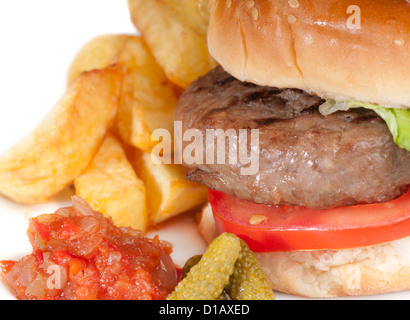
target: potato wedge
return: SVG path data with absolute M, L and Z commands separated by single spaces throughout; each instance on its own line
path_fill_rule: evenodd
M 76 194 L 84 198 L 90 204 L 93 209 L 102 213 L 106 216 L 112 218 L 115 224 L 120 227 L 131 227 L 145 232 L 147 227 L 146 196 L 145 187 L 143 181 L 138 178 L 132 166 L 128 161 L 121 143 L 112 135 L 108 134 L 95 157 L 85 172 L 74 181 Z
M 173 137 L 173 125 L 175 109 L 178 98 L 177 88 L 170 82 L 142 39 L 138 36 L 120 35 L 108 35 L 95 38 L 85 45 L 74 60 L 69 70 L 68 82 L 72 81 L 81 72 L 95 68 L 103 68 L 112 63 L 117 63 L 125 69 L 125 77 L 123 83 L 118 113 L 114 128 L 123 141 L 136 147 L 145 150 L 152 149 L 157 142 L 151 140 L 152 131 L 160 128 L 168 130 Z
M 157 224 L 184 212 L 191 210 L 206 202 L 207 198 L 207 188 L 201 184 L 190 182 L 185 179 L 185 173 L 186 169 L 180 165 L 176 165 L 156 164 L 157 160 L 150 157 L 157 157 L 149 152 L 141 152 L 135 149 L 128 152 L 130 160 L 136 171 L 138 176 L 144 181 L 147 192 L 147 207 L 149 223 L 153 225 Z
M 80 74 L 86 71 L 90 71 L 96 69 L 103 69 L 112 64 L 116 63 L 117 56 L 128 40 L 134 36 L 129 35 L 120 34 L 109 34 L 105 35 L 102 35 L 95 38 L 86 43 L 73 60 L 68 70 L 67 81 L 67 87 L 71 86 L 72 84 Z
M 140 32 L 143 38 L 149 46 L 157 60 L 164 70 L 169 79 L 181 87 L 185 88 L 194 80 L 203 75 L 216 66 L 216 62 L 209 54 L 207 44 L 207 33 L 209 14 L 207 8 L 208 4 L 206 0 L 158 0 L 154 1 L 140 0 L 128 0 L 129 9 L 133 23 Z
M 118 56 L 118 61 L 121 65 L 126 67 L 126 71 L 120 99 L 118 113 L 114 127 L 123 140 L 127 143 L 143 150 L 150 150 L 158 143 L 151 140 L 152 132 L 157 129 L 165 129 L 173 136 L 175 110 L 178 99 L 173 87 L 141 38 L 135 37 L 128 41 Z
M 119 94 L 123 76 L 122 72 L 116 65 L 105 69 L 82 73 L 66 92 L 61 100 L 35 130 L 0 158 L 0 193 L 18 202 L 27 203 L 35 203 L 45 201 L 56 194 L 67 186 L 86 169 L 97 151 L 116 115 Z

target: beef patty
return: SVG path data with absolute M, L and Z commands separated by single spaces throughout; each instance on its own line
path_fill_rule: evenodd
M 297 89 L 282 89 L 258 86 L 253 84 L 241 82 L 228 74 L 219 67 L 192 83 L 182 96 L 177 107 L 176 120 L 182 121 L 183 131 L 190 129 L 198 129 L 205 134 L 206 129 L 223 129 L 226 133 L 228 129 L 259 129 L 259 170 L 255 175 L 241 176 L 241 164 L 185 164 L 188 168 L 187 179 L 202 183 L 209 187 L 255 203 L 276 205 L 283 204 L 325 209 L 339 206 L 388 201 L 397 197 L 404 193 L 410 183 L 410 153 L 395 144 L 385 122 L 372 111 L 362 110 L 335 113 L 326 117 L 319 114 L 318 107 L 323 103 L 322 99 Z

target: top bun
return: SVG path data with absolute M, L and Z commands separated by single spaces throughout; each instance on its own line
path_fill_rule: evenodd
M 328 98 L 339 100 L 356 100 L 378 104 L 389 107 L 399 107 L 410 106 L 410 1 L 400 0 L 357 0 L 353 2 L 344 0 L 279 0 L 275 1 L 261 0 L 214 0 L 213 4 L 208 36 L 208 45 L 211 54 L 228 73 L 241 80 L 268 86 L 298 88 Z

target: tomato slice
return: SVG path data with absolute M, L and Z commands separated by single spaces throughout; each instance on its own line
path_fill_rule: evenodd
M 226 232 L 233 233 L 246 241 L 251 249 L 256 252 L 288 251 L 301 250 L 343 249 L 367 246 L 389 242 L 410 236 L 410 188 L 407 193 L 395 200 L 389 202 L 342 207 L 326 210 L 320 210 L 301 207 L 263 205 L 245 201 L 218 191 L 210 190 L 208 196 L 214 214 L 216 226 L 219 233 Z

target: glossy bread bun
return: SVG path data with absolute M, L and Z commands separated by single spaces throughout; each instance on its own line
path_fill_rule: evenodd
M 241 80 L 261 85 L 296 88 L 319 94 L 320 96 L 337 99 L 351 99 L 380 104 L 391 107 L 410 106 L 410 2 L 405 0 L 359 0 L 355 1 L 337 0 L 215 0 L 213 5 L 208 36 L 208 44 L 211 55 L 232 75 Z
M 368 247 L 333 251 L 329 250 L 261 253 L 256 254 L 261 266 L 268 278 L 273 290 L 295 295 L 313 298 L 325 298 L 349 296 L 358 296 L 379 294 L 399 291 L 410 290 L 410 266 L 409 249 L 410 237 L 396 242 Z M 211 208 L 207 204 L 199 217 L 199 231 L 206 241 L 210 242 L 218 235 L 216 230 Z

